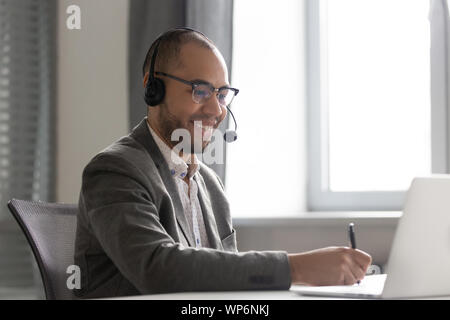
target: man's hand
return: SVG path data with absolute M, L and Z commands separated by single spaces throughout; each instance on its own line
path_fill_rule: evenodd
M 288 254 L 291 273 L 292 284 L 300 284 L 320 286 L 323 285 L 351 285 L 363 279 L 367 270 L 370 265 L 372 260 L 371 256 L 361 250 L 344 247 L 329 247 L 320 249 L 297 254 Z

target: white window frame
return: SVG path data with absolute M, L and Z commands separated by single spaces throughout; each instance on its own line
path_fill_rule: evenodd
M 406 191 L 366 192 L 334 192 L 329 189 L 328 128 L 327 65 L 327 47 L 326 38 L 327 22 L 324 18 L 327 0 L 306 0 L 306 8 L 305 13 L 307 40 L 307 78 L 308 134 L 308 211 L 378 211 L 385 210 L 392 211 L 401 210 L 405 199 Z M 448 173 L 447 167 L 448 151 L 447 143 L 448 139 L 447 125 L 448 121 L 447 104 L 447 85 L 446 72 L 433 73 L 433 63 L 432 66 L 431 81 L 433 85 L 431 115 L 431 135 L 432 139 L 431 146 L 431 167 L 433 173 Z M 434 70 L 441 70 L 444 62 L 442 56 L 448 52 L 446 48 L 438 48 L 431 52 L 431 59 L 437 66 Z

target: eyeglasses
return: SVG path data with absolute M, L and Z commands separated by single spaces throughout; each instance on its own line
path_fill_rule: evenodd
M 235 96 L 239 93 L 238 89 L 225 86 L 218 88 L 216 88 L 209 83 L 204 81 L 188 81 L 166 73 L 162 72 L 154 72 L 158 75 L 162 75 L 183 83 L 192 87 L 192 98 L 194 102 L 200 104 L 205 102 L 213 93 L 217 92 L 216 96 L 220 105 L 226 107 L 230 105 Z

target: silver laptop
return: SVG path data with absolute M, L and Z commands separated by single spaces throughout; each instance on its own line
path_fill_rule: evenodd
M 415 298 L 438 296 L 450 296 L 450 175 L 432 175 L 414 179 L 408 192 L 402 216 L 399 221 L 394 238 L 386 269 L 386 274 L 370 275 L 365 277 L 359 285 L 347 286 L 291 286 L 291 290 L 304 295 L 364 298 Z

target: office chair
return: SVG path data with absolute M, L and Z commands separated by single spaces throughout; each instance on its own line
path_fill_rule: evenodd
M 67 286 L 66 282 L 70 274 L 66 273 L 68 267 L 73 264 L 74 248 L 76 225 L 76 216 L 78 209 L 75 204 L 64 204 L 50 203 L 13 199 L 8 202 L 8 207 L 24 233 L 33 253 L 38 265 L 42 279 L 46 297 L 46 299 L 52 300 L 59 299 L 73 299 L 72 292 Z

